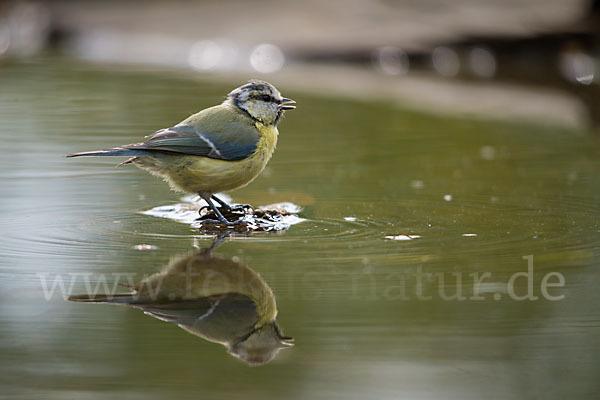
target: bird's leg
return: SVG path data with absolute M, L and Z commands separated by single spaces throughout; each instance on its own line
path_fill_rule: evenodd
M 233 209 L 232 208 L 229 204 L 218 197 L 214 195 L 212 195 L 211 198 L 217 202 L 221 207 L 222 208 L 228 212 L 229 212 Z
M 209 247 L 203 249 L 202 252 L 203 255 L 209 257 L 211 254 L 213 250 L 214 250 L 221 245 L 225 238 L 229 236 L 230 232 L 226 231 L 222 231 L 217 234 Z
M 226 212 L 236 211 L 240 211 L 243 212 L 246 208 L 250 209 L 254 212 L 254 208 L 251 205 L 247 204 L 241 204 L 233 206 L 227 203 L 221 199 L 214 195 L 210 197 L 217 202 Z
M 202 199 L 206 201 L 211 210 L 214 212 L 218 219 L 218 221 L 206 219 L 201 222 L 215 222 L 224 224 L 230 226 L 245 223 L 241 220 L 231 222 L 226 219 L 219 210 L 214 204 L 211 199 L 211 194 L 204 192 L 200 192 L 199 194 Z
M 211 195 L 207 193 L 203 192 L 198 193 L 202 199 L 207 203 L 210 208 L 215 214 L 220 222 L 225 224 L 229 224 L 229 222 L 222 214 L 219 210 L 214 204 L 211 199 Z

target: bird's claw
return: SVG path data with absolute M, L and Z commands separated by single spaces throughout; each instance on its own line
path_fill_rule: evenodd
M 254 212 L 254 208 L 249 204 L 235 204 L 237 205 L 233 205 L 221 206 L 220 209 L 227 213 L 238 212 L 246 213 L 247 210 L 251 212 L 252 213 Z
M 200 207 L 200 209 L 198 211 L 199 215 L 203 216 L 203 211 L 206 210 L 208 211 L 206 212 L 209 212 L 213 210 L 207 205 Z
M 252 206 L 245 204 L 231 206 L 224 202 L 213 196 L 213 200 L 220 204 L 217 206 L 212 202 L 210 197 L 205 193 L 200 193 L 200 196 L 205 200 L 207 204 L 199 209 L 199 217 L 195 220 L 201 223 L 204 230 L 208 225 L 208 229 L 214 229 L 218 230 L 235 228 L 236 232 L 240 229 L 234 227 L 242 227 L 241 229 L 249 230 L 248 229 L 249 224 L 245 219 L 249 209 L 253 214 L 254 210 Z

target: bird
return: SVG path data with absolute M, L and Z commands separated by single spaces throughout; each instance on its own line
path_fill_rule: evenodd
M 110 304 L 142 309 L 146 315 L 177 325 L 188 332 L 212 342 L 224 345 L 228 353 L 252 366 L 265 364 L 273 360 L 281 349 L 292 347 L 294 338 L 284 336 L 276 320 L 278 311 L 272 290 L 257 272 L 239 261 L 211 253 L 221 238 L 217 238 L 211 247 L 175 257 L 169 263 L 163 270 L 145 278 L 135 285 L 122 285 L 129 288 L 132 293 L 120 294 L 70 295 L 67 300 L 77 302 Z
M 171 127 L 159 130 L 145 137 L 145 141 L 102 150 L 69 154 L 65 157 L 98 156 L 128 156 L 129 158 L 117 165 L 133 164 L 168 182 L 171 188 L 177 191 L 199 195 L 213 211 L 218 219 L 217 224 L 234 225 L 240 221 L 228 221 L 214 204 L 213 199 L 225 211 L 233 208 L 214 194 L 231 191 L 247 185 L 261 173 L 273 154 L 277 144 L 278 132 L 277 125 L 286 110 L 296 109 L 296 101 L 285 97 L 271 84 L 265 81 L 253 79 L 231 91 L 221 104 L 202 110 Z

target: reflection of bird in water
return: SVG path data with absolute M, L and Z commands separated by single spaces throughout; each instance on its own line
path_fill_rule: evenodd
M 146 314 L 167 322 L 174 323 L 189 332 L 212 342 L 223 344 L 231 355 L 237 357 L 251 365 L 260 365 L 271 361 L 281 348 L 291 347 L 293 339 L 289 337 L 284 337 L 275 319 L 277 312 L 274 296 L 270 288 L 257 273 L 248 267 L 236 261 L 211 254 L 213 249 L 221 242 L 218 238 L 210 248 L 175 258 L 161 272 L 154 274 L 131 287 L 133 293 L 110 296 L 102 295 L 91 296 L 85 295 L 69 296 L 70 301 L 116 304 L 142 309 Z

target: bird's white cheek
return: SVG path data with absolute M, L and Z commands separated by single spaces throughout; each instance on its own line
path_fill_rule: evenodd
M 273 114 L 273 110 L 268 106 L 263 104 L 253 103 L 248 103 L 246 106 L 246 110 L 256 119 L 268 124 L 273 122 L 274 117 Z

